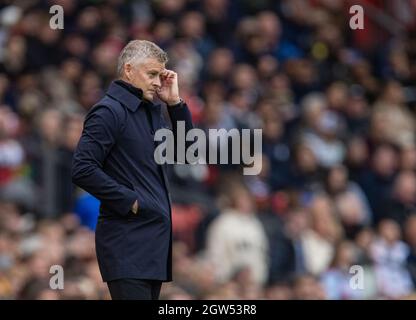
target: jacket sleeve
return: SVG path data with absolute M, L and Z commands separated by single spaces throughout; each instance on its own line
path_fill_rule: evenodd
M 177 142 L 176 137 L 177 139 L 178 122 L 180 121 L 184 122 L 185 130 L 185 137 L 189 130 L 193 129 L 192 117 L 187 105 L 183 100 L 178 105 L 172 106 L 167 108 L 172 125 L 172 130 L 174 137 L 174 144 L 175 142 L 174 151 L 175 157 L 174 159 L 176 163 L 178 156 L 177 153 Z M 193 142 L 191 141 L 185 141 L 185 151 Z M 185 156 L 185 163 L 188 163 Z
M 127 215 L 138 195 L 132 190 L 123 185 L 119 184 L 115 179 L 106 174 L 103 170 L 103 165 L 108 154 L 115 143 L 121 122 L 117 114 L 110 108 L 106 106 L 96 106 L 86 117 L 84 124 L 83 132 L 73 157 L 72 170 L 72 182 L 97 198 L 111 211 L 123 216 Z

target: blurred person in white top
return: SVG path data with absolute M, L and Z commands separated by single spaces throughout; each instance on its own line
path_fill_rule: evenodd
M 244 268 L 248 270 L 251 275 L 251 279 L 252 284 L 263 285 L 267 279 L 268 273 L 268 248 L 269 246 L 263 226 L 260 221 L 256 216 L 253 200 L 251 195 L 244 185 L 238 184 L 228 188 L 228 202 L 223 211 L 212 223 L 208 229 L 207 238 L 206 256 L 215 268 L 214 272 L 219 282 L 225 282 L 229 280 Z
M 310 217 L 310 227 L 302 233 L 301 238 L 302 249 L 304 254 L 305 264 L 306 270 L 313 275 L 318 275 L 327 270 L 334 256 L 335 250 L 335 245 L 339 240 L 343 238 L 343 229 L 335 213 L 335 209 L 333 201 L 325 194 L 316 194 L 312 200 L 309 207 Z

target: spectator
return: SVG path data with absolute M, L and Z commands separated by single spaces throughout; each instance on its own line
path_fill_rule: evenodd
M 343 235 L 343 230 L 336 216 L 335 215 L 333 202 L 326 195 L 317 195 L 312 201 L 310 208 L 311 227 L 302 234 L 302 247 L 305 257 L 305 266 L 307 271 L 314 275 L 318 275 L 329 267 L 334 255 L 334 246 L 336 242 L 340 240 Z
M 347 169 L 343 166 L 335 166 L 329 170 L 326 182 L 326 190 L 333 200 L 341 222 L 342 222 L 347 236 L 353 236 L 353 233 L 362 227 L 371 224 L 372 220 L 372 213 L 366 197 L 359 185 L 348 180 L 348 174 Z
M 409 253 L 409 249 L 408 245 L 401 241 L 401 234 L 399 226 L 397 223 L 391 220 L 381 220 L 379 227 L 379 237 L 373 244 L 371 250 L 372 258 L 375 263 L 375 271 L 378 289 L 380 295 L 386 298 L 402 298 L 412 292 L 413 288 L 413 284 L 409 273 L 406 267 L 406 260 Z
M 268 245 L 264 229 L 255 214 L 255 209 L 251 197 L 246 188 L 240 185 L 231 186 L 228 196 L 228 204 L 224 210 L 211 224 L 207 236 L 207 258 L 215 265 L 216 275 L 220 281 L 227 281 L 242 268 L 247 267 L 250 281 L 258 285 L 264 284 L 266 280 L 268 263 L 267 258 Z
M 394 182 L 392 193 L 390 197 L 387 202 L 384 214 L 385 217 L 392 219 L 397 222 L 402 229 L 403 230 L 406 221 L 408 216 L 416 210 L 416 177 L 414 171 L 403 171 L 398 174 Z
M 355 269 L 350 268 L 356 264 L 357 258 L 356 254 L 357 252 L 354 244 L 348 241 L 342 241 L 337 245 L 334 257 L 330 267 L 326 272 L 324 272 L 321 278 L 321 282 L 325 290 L 326 295 L 329 299 L 338 300 L 347 300 L 358 299 L 373 298 L 375 293 L 376 293 L 375 286 L 372 286 L 368 280 L 371 276 L 371 270 L 367 269 L 363 269 L 363 273 L 354 275 L 351 271 Z M 364 274 L 361 283 L 362 287 L 356 288 L 352 286 L 353 276 L 358 276 Z
M 408 217 L 406 225 L 405 234 L 405 238 L 407 242 L 409 245 L 410 250 L 409 254 L 407 258 L 407 266 L 413 282 L 413 286 L 416 287 L 416 213 L 414 213 Z

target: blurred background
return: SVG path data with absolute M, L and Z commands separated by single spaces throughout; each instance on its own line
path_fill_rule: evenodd
M 256 176 L 243 176 L 240 166 L 222 165 L 173 166 L 171 172 L 174 242 L 173 253 L 174 282 L 163 285 L 162 299 L 408 299 L 416 297 L 416 160 L 415 120 L 416 90 L 416 0 L 372 0 L 362 1 L 322 0 L 201 0 L 75 1 L 7 0 L 0 3 L 0 299 L 110 299 L 108 291 L 100 276 L 95 256 L 94 231 L 100 202 L 71 184 L 72 155 L 81 133 L 85 114 L 100 98 L 115 75 L 117 55 L 130 39 L 147 39 L 155 42 L 170 54 L 169 67 L 178 72 L 182 97 L 189 104 L 195 125 L 200 128 L 261 128 L 263 132 L 262 172 Z M 65 290 L 49 289 L 50 266 L 58 264 L 64 267 Z M 358 3 L 364 7 L 364 30 L 351 30 L 349 7 Z M 51 30 L 49 8 L 56 3 L 64 8 L 64 29 Z M 350 285 L 353 264 L 363 269 L 362 290 Z

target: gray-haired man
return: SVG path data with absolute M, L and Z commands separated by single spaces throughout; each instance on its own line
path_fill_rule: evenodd
M 162 116 L 161 106 L 153 103 L 155 96 L 167 104 L 173 132 L 176 137 L 177 121 L 185 121 L 186 132 L 192 128 L 191 115 L 184 101 L 180 98 L 177 73 L 166 69 L 167 57 L 166 53 L 151 41 L 135 40 L 128 43 L 119 56 L 118 69 L 118 80 L 112 82 L 105 96 L 90 110 L 85 119 L 83 132 L 73 159 L 73 182 L 93 195 L 101 201 L 99 217 L 96 230 L 96 249 L 99 266 L 103 279 L 108 285 L 113 299 L 158 299 L 162 281 L 171 281 L 171 247 L 172 243 L 171 206 L 165 165 L 158 165 L 154 159 L 154 151 L 158 144 L 154 140 L 154 134 L 157 129 L 168 126 Z

